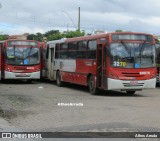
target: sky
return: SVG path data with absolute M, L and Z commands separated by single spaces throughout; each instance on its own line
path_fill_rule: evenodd
M 111 32 L 120 29 L 125 31 L 142 32 L 160 35 L 160 4 L 159 0 L 132 0 L 134 1 L 128 0 L 25 0 L 27 1 L 21 0 L 0 0 L 0 34 L 7 34 L 11 35 L 15 34 L 32 33 L 38 33 L 36 32 L 44 33 L 50 30 L 58 30 L 63 31 L 72 30 L 76 30 L 78 25 L 78 6 L 81 10 L 80 14 L 81 24 L 81 30 L 85 30 L 87 33 L 91 33 L 95 30 L 103 30 L 107 32 Z

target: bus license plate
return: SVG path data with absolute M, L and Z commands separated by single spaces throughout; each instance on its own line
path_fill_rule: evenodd
M 130 85 L 137 85 L 138 83 L 138 81 L 130 81 Z

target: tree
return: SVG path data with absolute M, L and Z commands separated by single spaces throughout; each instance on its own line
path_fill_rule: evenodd
M 5 40 L 6 40 L 8 35 L 0 35 L 0 41 Z
M 47 31 L 44 35 L 46 37 L 54 34 L 58 34 L 59 32 L 59 30 L 49 30 L 51 31 Z
M 115 30 L 115 32 L 122 32 L 124 31 L 120 29 L 116 29 L 118 30 Z
M 47 41 L 56 40 L 60 40 L 58 39 L 64 38 L 63 34 L 59 32 L 55 34 L 49 34 L 51 35 L 47 36 Z
M 68 32 L 65 31 L 61 33 L 58 31 L 52 30 L 50 31 L 45 33 L 45 35 L 48 35 L 46 36 L 48 41 L 61 39 L 62 38 L 71 38 L 75 37 L 84 36 L 85 34 L 85 33 L 78 30 L 76 31 L 66 31 Z
M 43 34 L 42 34 L 38 32 L 39 33 L 33 34 L 29 34 L 27 38 L 27 40 L 34 40 L 39 41 L 43 41 Z
M 30 34 L 27 36 L 27 40 L 34 40 L 35 36 L 34 34 Z
M 86 35 L 85 34 L 85 33 L 78 30 L 76 31 L 70 31 L 65 34 L 65 37 L 68 38 L 78 37 Z

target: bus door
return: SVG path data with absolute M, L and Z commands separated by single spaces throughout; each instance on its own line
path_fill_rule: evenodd
M 50 49 L 50 61 L 49 65 L 50 63 L 49 70 L 50 68 L 49 73 L 49 78 L 52 80 L 56 79 L 54 77 L 54 72 L 55 60 L 54 62 L 55 55 L 54 57 L 55 53 L 55 47 L 51 48 Z
M 107 67 L 106 54 L 107 56 L 106 51 L 106 44 L 100 44 L 98 45 L 97 56 L 97 84 L 98 88 L 107 89 L 107 79 L 106 75 L 107 77 L 106 73 L 107 71 Z
M 97 85 L 99 88 L 102 87 L 102 45 L 98 45 L 97 52 Z

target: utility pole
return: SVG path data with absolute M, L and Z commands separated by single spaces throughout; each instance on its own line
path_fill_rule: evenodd
M 78 31 L 80 31 L 80 6 L 78 9 Z

